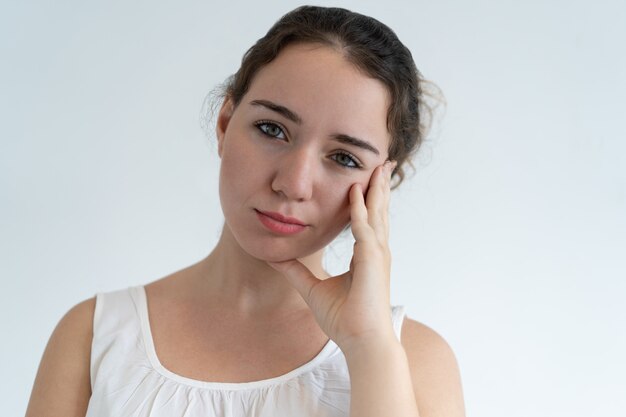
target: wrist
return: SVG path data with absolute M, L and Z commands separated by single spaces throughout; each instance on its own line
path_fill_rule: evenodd
M 356 363 L 385 357 L 395 356 L 400 354 L 405 356 L 405 352 L 403 347 L 393 331 L 389 334 L 385 335 L 378 335 L 364 336 L 352 339 L 340 345 L 339 346 L 348 362 L 352 362 Z

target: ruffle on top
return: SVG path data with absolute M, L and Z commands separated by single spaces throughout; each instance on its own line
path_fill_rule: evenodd
M 174 373 L 163 367 L 156 354 L 150 328 L 145 290 L 142 285 L 112 292 L 98 294 L 95 309 L 91 364 L 91 381 L 92 393 L 86 417 L 258 417 L 298 417 L 309 416 L 324 417 L 349 416 L 350 384 L 348 369 L 344 355 L 331 339 L 312 360 L 281 376 L 257 381 L 238 383 L 208 382 L 191 379 Z M 399 340 L 404 313 L 403 306 L 392 307 L 393 326 Z

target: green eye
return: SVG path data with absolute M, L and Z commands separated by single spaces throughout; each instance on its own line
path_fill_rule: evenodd
M 285 137 L 283 130 L 280 126 L 274 123 L 267 121 L 261 121 L 256 123 L 256 127 L 265 135 L 275 138 L 284 139 Z
M 350 154 L 346 152 L 338 152 L 330 157 L 340 165 L 347 168 L 361 168 L 362 166 L 355 157 Z

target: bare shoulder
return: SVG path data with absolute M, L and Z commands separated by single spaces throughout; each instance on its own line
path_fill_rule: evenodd
M 456 358 L 451 348 L 442 336 L 427 326 L 412 319 L 406 318 L 403 323 L 401 337 L 402 344 L 406 352 L 409 363 L 413 385 L 421 417 L 439 416 L 446 417 L 461 417 L 465 415 L 462 389 L 459 369 Z
M 48 342 L 42 357 L 32 391 L 26 415 L 27 417 L 44 415 L 52 417 L 57 416 L 71 417 L 78 416 L 84 417 L 91 394 L 90 377 L 90 367 L 91 345 L 93 334 L 93 320 L 96 301 L 94 297 L 77 304 L 64 315 L 55 328 Z

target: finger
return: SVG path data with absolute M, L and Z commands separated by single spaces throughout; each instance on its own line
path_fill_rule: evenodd
M 385 219 L 386 215 L 385 204 L 385 198 L 386 194 L 385 190 L 386 186 L 386 180 L 385 176 L 386 172 L 386 165 L 384 165 L 379 167 L 378 171 L 372 180 L 373 193 L 369 195 L 366 203 L 368 210 L 371 225 L 378 231 L 385 227 Z
M 369 239 L 372 232 L 372 230 L 368 222 L 368 212 L 366 207 L 362 189 L 359 184 L 353 184 L 349 192 L 350 202 L 350 210 L 351 226 L 352 232 L 356 241 L 360 241 Z
M 321 280 L 314 276 L 306 266 L 297 260 L 289 260 L 291 261 L 277 262 L 267 262 L 270 266 L 283 274 L 291 285 L 298 291 L 306 303 L 310 306 L 310 296 L 312 288 L 321 281 Z
M 397 161 L 387 161 L 390 162 L 386 166 L 385 178 L 386 182 L 384 189 L 384 203 L 383 203 L 385 231 L 385 241 L 388 241 L 389 237 L 389 212 L 391 197 L 391 177 L 395 168 L 397 165 Z
M 388 217 L 390 186 L 390 177 L 394 164 L 388 160 L 384 165 L 377 167 L 370 180 L 370 184 L 366 202 L 368 214 L 368 222 L 374 230 L 379 241 L 386 241 L 388 237 Z

